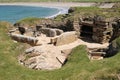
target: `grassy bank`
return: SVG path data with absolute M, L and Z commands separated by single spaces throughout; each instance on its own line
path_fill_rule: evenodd
M 119 62 L 120 57 L 120 53 L 110 58 L 107 58 L 103 60 L 97 61 L 90 61 L 87 56 L 86 49 L 85 51 L 85 46 L 79 46 L 75 48 L 70 56 L 69 55 L 68 61 L 61 69 L 50 71 L 41 71 L 43 70 L 38 71 L 30 69 L 27 68 L 19 64 L 17 60 L 17 56 L 24 51 L 24 46 L 20 44 L 16 43 L 13 42 L 7 34 L 7 29 L 9 28 L 5 26 L 7 25 L 8 26 L 10 25 L 7 23 L 0 22 L 0 80 L 118 80 L 117 76 L 120 74 L 120 60 Z M 118 39 L 117 42 L 118 44 Z
M 120 2 L 120 0 L 0 0 L 0 2 Z

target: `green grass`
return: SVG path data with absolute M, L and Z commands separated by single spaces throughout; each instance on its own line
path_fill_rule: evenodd
M 0 0 L 0 2 L 59 2 L 57 1 L 64 2 L 120 2 L 120 0 Z
M 103 9 L 96 7 L 70 7 L 75 11 L 71 13 L 70 13 L 67 15 L 60 15 L 55 18 L 55 20 L 61 20 L 62 21 L 66 19 L 73 20 L 74 20 L 75 16 L 76 18 L 83 17 L 93 17 L 97 15 L 103 16 L 104 17 L 108 19 L 111 18 L 120 17 L 120 8 L 119 7 L 117 8 L 111 8 Z M 119 3 L 118 5 L 120 5 Z
M 87 56 L 86 49 L 85 51 L 85 46 L 79 46 L 77 47 L 73 50 L 71 55 L 69 56 L 68 61 L 62 68 L 57 70 L 48 71 L 38 70 L 40 71 L 29 69 L 19 64 L 17 60 L 17 56 L 21 53 L 23 53 L 24 49 L 24 45 L 18 43 L 14 43 L 10 38 L 7 33 L 8 26 L 7 28 L 6 25 L 9 26 L 7 23 L 1 23 L 0 21 L 0 80 L 118 80 L 117 78 L 117 74 L 120 74 L 120 60 L 119 62 L 120 56 L 120 52 L 116 55 L 110 58 L 107 58 L 103 60 L 97 61 L 90 61 Z
M 32 26 L 36 26 L 36 24 L 39 24 L 41 19 L 43 18 L 39 19 L 41 18 L 32 17 L 28 17 L 28 18 L 23 19 L 16 22 L 18 25 L 18 23 L 22 23 L 22 25 L 24 25 L 29 26 L 27 25 Z
M 103 16 L 107 18 L 114 17 L 119 17 L 120 13 L 120 8 L 104 9 L 103 9 L 96 7 L 76 7 L 75 10 L 74 15 L 78 14 L 84 16 L 90 16 L 99 15 Z
M 88 16 L 89 18 L 89 16 L 94 17 L 96 15 L 100 15 L 106 18 L 111 18 L 120 17 L 120 8 L 119 7 L 117 8 L 103 9 L 96 7 L 71 7 L 74 8 L 75 11 L 74 12 L 67 15 L 64 14 L 60 15 L 59 15 L 56 17 L 55 18 L 53 21 L 55 20 L 56 21 L 62 21 L 69 20 L 73 21 L 74 20 L 74 16 L 80 17 L 80 16 L 84 17 Z M 24 19 L 23 19 L 16 22 L 16 23 L 21 24 L 28 26 L 36 26 L 38 23 L 38 25 L 43 23 L 42 22 L 41 20 L 46 20 L 43 18 L 29 17 Z M 120 5 L 119 3 L 118 5 Z

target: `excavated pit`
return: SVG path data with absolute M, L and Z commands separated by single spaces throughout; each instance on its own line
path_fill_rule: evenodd
M 62 67 L 66 61 L 73 48 L 80 45 L 86 45 L 88 50 L 88 55 L 89 59 L 95 60 L 99 60 L 104 58 L 106 54 L 107 53 L 111 53 L 115 50 L 111 50 L 111 49 L 109 46 L 109 42 L 112 37 L 120 36 L 119 35 L 119 29 L 117 28 L 119 25 L 120 24 L 116 22 L 114 27 L 116 27 L 114 30 L 113 27 L 111 23 L 107 21 L 102 20 L 104 21 L 98 20 L 101 18 L 99 17 L 92 19 L 89 21 L 85 21 L 81 20 L 79 23 L 79 20 L 75 21 L 74 22 L 74 31 L 64 32 L 61 29 L 45 28 L 36 29 L 36 31 L 28 33 L 31 35 L 32 33 L 32 36 L 30 36 L 26 33 L 22 35 L 20 34 L 11 34 L 12 39 L 13 39 L 19 42 L 23 42 L 32 45 L 32 47 L 26 50 L 24 55 L 21 57 L 19 57 L 19 62 L 25 66 L 26 66 L 29 68 L 40 70 L 40 69 L 47 70 L 45 69 L 49 70 L 58 69 Z M 117 35 L 113 35 L 113 34 L 115 31 Z M 16 32 L 19 33 L 19 31 Z M 79 39 L 77 38 L 80 37 Z

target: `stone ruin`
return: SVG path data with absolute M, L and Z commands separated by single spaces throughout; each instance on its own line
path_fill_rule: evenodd
M 24 33 L 21 34 L 20 26 L 19 28 L 12 31 L 10 33 L 11 38 L 16 41 L 30 44 L 32 47 L 26 50 L 25 53 L 20 55 L 19 58 L 18 57 L 20 63 L 30 68 L 39 70 L 40 69 L 48 69 L 46 70 L 58 69 L 62 67 L 65 63 L 69 54 L 70 54 L 73 48 L 79 45 L 87 45 L 87 47 L 88 55 L 89 59 L 96 60 L 103 59 L 107 53 L 106 52 L 108 48 L 109 45 L 107 44 L 106 46 L 106 43 L 108 43 L 114 39 L 119 36 L 120 24 L 120 19 L 110 20 L 111 19 L 106 20 L 105 18 L 98 16 L 94 16 L 96 17 L 75 18 L 72 24 L 72 28 L 71 27 L 69 32 L 67 28 L 67 32 L 66 32 L 59 27 L 57 28 L 58 27 L 53 28 L 41 26 L 36 26 L 36 28 L 32 29 L 26 28 L 28 29 L 24 29 Z M 87 40 L 85 39 L 92 40 L 92 42 L 81 41 L 83 40 Z M 49 26 L 51 26 L 55 24 L 50 25 L 49 23 Z M 71 30 L 71 29 L 74 29 L 72 31 Z M 96 45 L 98 46 L 93 46 Z M 23 26 L 22 28 L 24 28 Z M 96 42 L 98 43 L 95 43 Z
M 62 32 L 64 31 L 59 29 L 45 28 L 38 28 L 38 26 L 32 31 L 28 29 L 25 29 L 24 34 L 21 34 L 20 29 L 19 30 L 20 26 L 19 28 L 14 31 L 11 32 L 10 35 L 12 39 L 16 41 L 30 44 L 33 47 L 26 49 L 25 53 L 20 55 L 18 58 L 20 63 L 23 64 L 23 65 L 33 69 L 40 70 L 40 69 L 47 70 L 45 69 L 49 70 L 61 68 L 64 64 L 67 59 L 68 55 L 70 54 L 72 49 L 71 47 L 67 49 L 65 49 L 63 45 L 66 45 L 75 41 L 78 39 L 75 31 L 67 32 Z
M 80 18 L 75 18 L 74 21 L 73 25 L 74 29 L 77 33 L 80 38 L 83 39 L 81 38 L 85 39 L 83 38 L 90 40 L 94 41 L 92 42 L 102 43 L 100 44 L 109 43 L 116 38 L 120 36 L 120 20 L 119 18 L 115 19 L 106 19 L 103 17 L 97 15 L 97 16 L 92 17 L 88 16 L 90 17 Z M 107 49 L 108 48 L 97 48 L 93 49 L 95 48 L 92 49 L 88 48 L 88 55 L 90 59 L 104 59 L 102 58 L 106 55 L 105 54 L 109 55 L 106 53 Z
M 104 43 L 109 42 L 112 37 L 113 33 L 113 29 L 112 24 L 110 20 L 109 21 L 104 19 L 105 18 L 98 16 L 93 17 L 95 18 L 90 17 L 80 18 L 79 20 L 75 21 L 74 20 L 74 25 L 73 25 L 76 31 L 79 32 L 79 36 L 82 38 L 86 38 L 84 37 L 90 38 L 94 41 L 98 43 Z

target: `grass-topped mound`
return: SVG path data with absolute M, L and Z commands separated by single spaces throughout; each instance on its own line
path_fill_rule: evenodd
M 19 25 L 22 26 L 37 26 L 35 25 L 39 23 L 41 19 L 39 18 L 33 17 L 29 17 L 24 19 L 23 19 L 16 22 L 15 25 L 15 26 Z
M 107 58 L 103 60 L 97 61 L 90 61 L 87 56 L 86 47 L 84 46 L 79 46 L 74 49 L 68 59 L 68 61 L 61 69 L 50 71 L 38 71 L 29 69 L 23 66 L 18 63 L 17 58 L 18 54 L 22 53 L 24 50 L 24 45 L 16 43 L 13 42 L 10 38 L 7 33 L 7 29 L 9 29 L 5 26 L 10 26 L 8 23 L 4 22 L 0 23 L 0 80 L 118 80 L 118 79 L 120 72 L 120 63 L 119 61 L 120 55 L 119 51 L 118 54 L 110 58 Z M 120 43 L 119 39 L 117 39 L 117 44 Z
M 116 39 L 112 42 L 115 43 L 116 43 L 117 48 L 120 50 L 120 37 Z

